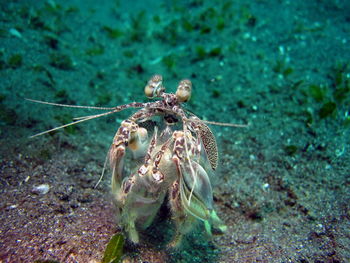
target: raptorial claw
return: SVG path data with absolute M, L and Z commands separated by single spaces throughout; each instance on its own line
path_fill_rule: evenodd
M 127 146 L 131 151 L 135 159 L 137 159 L 143 156 L 147 150 L 148 142 L 148 133 L 146 129 L 138 126 L 139 125 L 129 120 L 123 121 L 114 138 L 113 143 L 110 149 L 109 154 L 110 165 L 112 170 L 112 192 L 119 191 L 121 182 L 123 179 L 123 170 L 124 158 Z

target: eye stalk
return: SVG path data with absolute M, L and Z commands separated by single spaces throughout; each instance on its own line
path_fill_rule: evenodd
M 145 95 L 149 98 L 160 97 L 161 95 L 161 94 L 165 92 L 165 89 L 163 85 L 162 86 L 162 81 L 163 79 L 161 75 L 154 75 L 148 82 L 144 89 Z
M 179 102 L 187 102 L 190 98 L 191 97 L 192 85 L 191 81 L 187 79 L 181 80 L 177 88 L 176 95 L 177 98 Z

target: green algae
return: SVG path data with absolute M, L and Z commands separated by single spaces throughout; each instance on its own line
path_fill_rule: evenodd
M 118 233 L 113 236 L 112 237 L 107 245 L 102 262 L 103 263 L 118 263 L 120 260 L 123 254 L 124 241 L 124 237 L 122 234 Z

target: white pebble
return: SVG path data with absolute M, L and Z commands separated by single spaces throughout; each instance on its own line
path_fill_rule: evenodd
M 47 184 L 40 184 L 42 185 L 35 186 L 33 187 L 32 192 L 36 194 L 47 194 L 49 192 L 50 188 L 51 187 Z
M 16 29 L 15 28 L 11 28 L 9 31 L 10 34 L 18 38 L 22 38 L 22 34 Z

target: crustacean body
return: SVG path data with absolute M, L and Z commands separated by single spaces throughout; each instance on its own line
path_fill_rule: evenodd
M 206 169 L 215 169 L 217 165 L 217 148 L 215 139 L 208 126 L 192 114 L 188 114 L 180 107 L 180 103 L 188 100 L 191 92 L 191 83 L 187 80 L 181 81 L 176 94 L 164 93 L 161 76 L 156 75 L 149 82 L 145 89 L 149 97 L 161 96 L 162 100 L 148 104 L 122 123 L 115 136 L 109 154 L 110 163 L 112 170 L 112 191 L 115 196 L 120 215 L 121 224 L 133 242 L 139 243 L 138 228 L 145 229 L 151 224 L 166 196 L 174 219 L 178 228 L 172 245 L 177 245 L 181 239 L 181 236 L 190 230 L 196 219 L 203 221 L 208 232 L 211 233 L 211 226 L 218 232 L 223 232 L 226 228 L 216 214 L 213 208 L 213 201 L 211 184 Z M 131 152 L 133 165 L 131 174 L 125 174 L 124 167 L 124 159 L 127 151 Z

